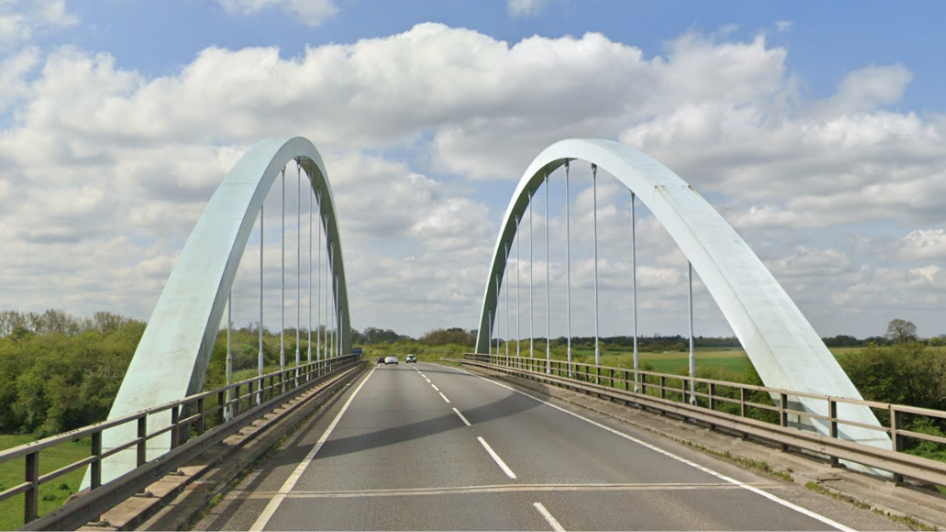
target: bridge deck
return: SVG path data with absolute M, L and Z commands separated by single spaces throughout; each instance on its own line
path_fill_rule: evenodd
M 558 525 L 565 529 L 722 530 L 832 530 L 832 522 L 858 529 L 896 529 L 898 525 L 876 515 L 812 493 L 796 485 L 762 477 L 668 441 L 567 406 L 554 407 L 458 369 L 425 363 L 401 365 L 379 367 L 354 384 L 325 415 L 312 422 L 197 525 L 198 529 L 245 530 L 256 524 L 271 530 L 422 529 L 451 530 L 549 530 Z M 325 441 L 308 465 L 300 467 L 322 437 Z M 743 486 L 748 485 L 774 497 L 768 498 Z

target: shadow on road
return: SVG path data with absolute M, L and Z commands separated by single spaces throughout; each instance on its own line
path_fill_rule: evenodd
M 435 418 L 358 435 L 329 440 L 317 455 L 321 458 L 344 455 L 362 451 L 411 441 L 463 427 L 463 422 L 452 412 Z M 511 394 L 497 401 L 464 411 L 464 415 L 473 425 L 515 415 L 535 407 L 540 403 L 526 399 L 515 394 Z

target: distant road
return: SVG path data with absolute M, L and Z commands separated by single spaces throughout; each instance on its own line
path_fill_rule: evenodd
M 352 385 L 319 420 L 309 423 L 295 439 L 246 480 L 196 526 L 200 529 L 245 530 L 255 527 L 270 530 L 800 530 L 899 528 L 895 523 L 792 485 L 757 475 L 672 442 L 573 407 L 546 403 L 499 383 L 453 368 L 430 364 L 405 365 L 376 367 Z

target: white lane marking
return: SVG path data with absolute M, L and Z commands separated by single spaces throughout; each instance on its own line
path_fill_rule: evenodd
M 510 484 L 432 488 L 412 488 L 342 491 L 312 491 L 295 489 L 287 495 L 287 499 L 346 498 L 363 498 L 417 496 L 432 496 L 454 494 L 497 493 L 560 493 L 579 492 L 583 493 L 604 492 L 673 491 L 724 491 L 741 490 L 739 486 L 723 482 L 703 484 L 665 483 L 649 484 Z M 277 492 L 269 491 L 235 490 L 230 494 L 250 499 L 261 499 L 270 500 Z M 775 489 L 786 489 L 784 484 L 767 483 L 756 485 Z
M 440 391 L 437 387 L 435 384 L 434 386 L 431 382 L 431 386 L 436 390 L 434 391 Z
M 547 521 L 554 531 L 559 532 L 565 532 L 565 530 L 562 526 L 541 503 L 535 502 L 533 505 L 543 517 Z
M 279 507 L 281 503 L 291 491 L 310 463 L 323 446 L 340 420 L 364 385 L 370 378 L 377 367 L 376 365 L 348 399 L 340 411 L 327 428 L 313 448 L 288 478 L 257 519 L 249 529 L 251 531 L 262 531 Z
M 510 479 L 516 480 L 517 478 L 513 472 L 495 452 L 489 445 L 482 437 L 477 437 L 478 440 L 486 450 L 489 454 L 505 473 Z
M 438 392 L 442 398 L 443 398 L 445 402 L 449 404 L 450 402 L 450 401 L 442 392 Z
M 470 422 L 467 420 L 457 408 L 453 408 L 453 410 L 458 416 L 461 420 L 467 427 L 471 426 Z
M 426 377 L 423 378 L 430 384 L 432 384 L 432 381 L 431 381 Z
M 473 373 L 466 372 L 498 386 L 530 398 L 562 412 L 587 422 L 597 427 L 645 447 L 687 465 L 766 498 L 778 504 L 814 519 L 844 532 L 854 532 L 855 530 L 824 516 L 750 485 L 698 464 L 634 437 L 575 413 L 527 393 L 512 388 L 506 385 Z

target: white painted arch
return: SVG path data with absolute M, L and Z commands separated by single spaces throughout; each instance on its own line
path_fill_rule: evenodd
M 515 219 L 522 219 L 531 199 L 547 175 L 570 160 L 584 160 L 606 170 L 636 195 L 662 224 L 693 266 L 734 331 L 766 386 L 780 389 L 858 399 L 862 397 L 813 328 L 778 282 L 740 236 L 699 193 L 670 170 L 651 157 L 629 146 L 612 141 L 595 139 L 570 139 L 558 142 L 543 150 L 529 166 L 519 183 L 505 214 L 485 287 L 476 347 L 478 353 L 489 353 L 490 316 L 496 318 L 497 281 L 501 289 L 506 266 L 505 246 L 512 247 L 517 229 Z M 849 426 L 841 429 L 841 437 L 889 449 L 891 440 L 883 433 Z M 875 415 L 866 407 L 843 404 L 838 407 L 840 418 L 870 425 L 879 425 Z M 825 415 L 828 407 L 824 402 L 795 398 L 807 411 Z M 815 423 L 813 428 L 823 434 L 828 431 L 824 424 Z
M 334 199 L 322 158 L 314 145 L 303 137 L 274 137 L 263 140 L 251 148 L 228 173 L 211 198 L 193 230 L 162 292 L 122 383 L 108 417 L 114 419 L 188 396 L 201 391 L 212 351 L 226 307 L 229 294 L 247 243 L 266 196 L 279 175 L 290 161 L 297 161 L 311 181 L 311 193 L 321 195 L 321 210 L 317 216 L 326 226 L 326 249 L 335 249 L 331 267 L 338 276 L 338 294 L 342 353 L 351 353 L 350 319 L 345 272 Z M 102 480 L 106 482 L 135 467 L 134 449 L 117 454 L 103 463 Z M 131 424 L 103 432 L 104 451 L 136 438 L 135 427 Z M 148 443 L 148 460 L 168 452 L 170 439 L 158 437 Z M 170 418 L 168 414 L 149 416 L 149 434 L 169 425 Z

